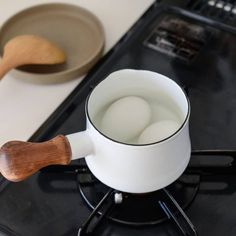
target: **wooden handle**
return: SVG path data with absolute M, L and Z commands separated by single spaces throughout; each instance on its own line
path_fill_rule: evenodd
M 0 171 L 5 178 L 11 181 L 17 182 L 23 180 L 36 172 L 40 169 L 47 166 L 57 164 L 62 165 L 66 165 L 70 163 L 71 159 L 71 150 L 70 145 L 66 137 L 62 135 L 60 135 L 46 142 L 39 143 L 35 143 L 18 141 L 11 141 L 3 145 L 0 151 Z

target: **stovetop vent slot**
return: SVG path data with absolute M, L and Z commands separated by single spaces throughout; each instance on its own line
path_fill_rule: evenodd
M 199 53 L 202 48 L 206 43 L 209 37 L 208 33 L 204 27 L 186 21 L 180 18 L 173 15 L 169 15 L 164 17 L 155 25 L 153 29 L 149 35 L 144 41 L 144 45 L 156 51 L 158 51 L 186 62 L 192 61 Z

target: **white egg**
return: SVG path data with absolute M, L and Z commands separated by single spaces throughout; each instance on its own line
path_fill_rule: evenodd
M 124 142 L 135 137 L 139 135 L 145 127 L 149 124 L 151 117 L 151 109 L 148 103 L 143 99 L 139 97 L 133 96 L 127 96 L 116 101 L 109 106 L 104 115 L 101 121 L 101 130 L 104 134 L 113 139 L 119 141 Z
M 140 144 L 145 144 L 157 142 L 162 140 L 170 136 L 176 132 L 180 127 L 180 125 L 178 122 L 171 120 L 163 120 L 154 123 L 149 126 L 143 131 L 139 137 L 138 142 Z

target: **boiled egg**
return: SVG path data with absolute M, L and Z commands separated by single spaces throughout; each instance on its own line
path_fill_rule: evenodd
M 170 136 L 176 132 L 180 127 L 180 123 L 176 121 L 172 120 L 161 120 L 150 125 L 142 132 L 138 139 L 138 143 L 141 144 L 145 144 L 157 142 L 169 137 Z
M 125 142 L 137 136 L 144 130 L 146 126 L 148 126 L 151 119 L 151 110 L 150 106 L 146 100 L 140 97 L 136 96 L 126 96 L 112 103 L 105 112 L 103 117 L 101 121 L 101 131 L 107 136 L 113 139 L 118 141 Z

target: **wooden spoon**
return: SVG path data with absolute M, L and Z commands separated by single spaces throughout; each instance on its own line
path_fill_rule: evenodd
M 22 35 L 16 37 L 12 39 L 7 42 L 4 48 L 3 57 L 2 61 L 0 63 L 0 79 L 2 79 L 5 74 L 12 69 L 19 66 L 30 64 L 56 64 L 65 62 L 65 53 L 55 45 L 51 42 L 44 38 L 38 36 L 32 35 Z

